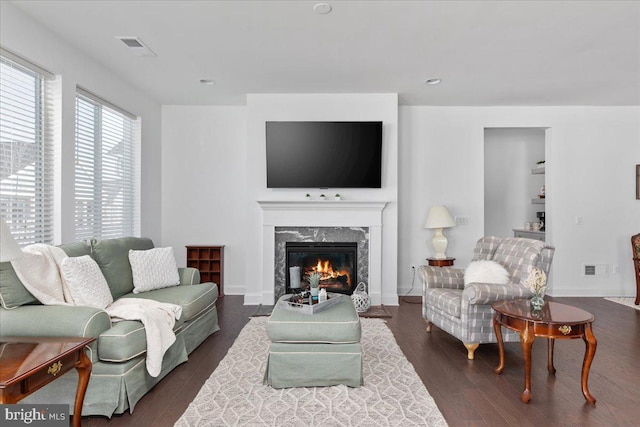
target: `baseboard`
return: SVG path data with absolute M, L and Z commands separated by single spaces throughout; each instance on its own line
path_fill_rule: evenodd
M 610 297 L 635 297 L 635 291 L 631 292 L 627 290 L 605 289 L 585 289 L 577 290 L 574 288 L 555 288 L 547 294 L 553 297 L 603 297 L 601 298 Z
M 229 286 L 225 284 L 224 289 L 225 296 L 226 295 L 245 295 L 245 287 L 243 286 Z

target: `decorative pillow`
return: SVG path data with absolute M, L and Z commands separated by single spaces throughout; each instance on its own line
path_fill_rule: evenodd
M 142 251 L 132 250 L 129 251 L 129 259 L 132 271 L 134 288 L 133 292 L 138 293 L 178 285 L 180 281 L 176 262 L 172 246 L 165 248 L 156 248 Z
M 73 304 L 81 306 L 89 306 L 104 309 L 113 302 L 113 298 L 111 294 L 110 289 L 97 263 L 88 255 L 77 257 L 68 257 L 63 260 L 61 264 L 61 272 L 64 280 L 73 300 Z
M 464 282 L 465 286 L 471 283 L 482 283 L 509 284 L 510 276 L 507 270 L 497 262 L 489 260 L 480 260 L 478 261 L 471 262 L 465 271 L 464 278 Z

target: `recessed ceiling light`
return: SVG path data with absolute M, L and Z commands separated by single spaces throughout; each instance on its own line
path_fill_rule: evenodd
M 432 78 L 430 79 L 426 79 L 424 83 L 428 85 L 436 85 L 442 82 L 440 78 Z
M 214 85 L 215 83 L 215 81 L 210 79 L 201 79 L 200 82 L 201 84 L 208 85 Z
M 332 7 L 330 4 L 326 3 L 318 3 L 313 7 L 314 11 L 318 14 L 327 14 L 331 12 L 332 11 Z

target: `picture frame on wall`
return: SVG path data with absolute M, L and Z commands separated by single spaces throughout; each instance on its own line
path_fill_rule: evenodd
M 639 200 L 640 200 L 640 164 L 638 165 L 636 165 L 636 199 Z

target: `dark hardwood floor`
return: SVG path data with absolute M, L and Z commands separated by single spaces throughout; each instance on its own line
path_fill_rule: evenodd
M 474 361 L 467 361 L 466 351 L 461 342 L 435 327 L 430 335 L 426 333 L 420 305 L 417 296 L 401 301 L 400 307 L 388 307 L 394 316 L 387 321 L 406 357 L 413 365 L 443 414 L 450 426 L 640 426 L 640 311 L 598 298 L 554 298 L 559 302 L 577 306 L 595 314 L 594 333 L 599 343 L 589 378 L 589 389 L 597 400 L 596 407 L 587 404 L 581 392 L 580 375 L 585 346 L 582 340 L 558 341 L 555 347 L 555 366 L 558 372 L 553 376 L 548 375 L 546 367 L 546 340 L 540 339 L 534 342 L 532 360 L 532 401 L 528 404 L 521 403 L 520 396 L 524 382 L 524 374 L 519 343 L 506 343 L 506 366 L 502 375 L 493 374 L 498 362 L 497 344 L 486 344 L 479 347 Z M 115 416 L 110 420 L 99 417 L 83 417 L 83 426 L 172 426 L 196 395 L 204 382 L 215 369 L 256 307 L 242 305 L 242 297 L 227 295 L 218 304 L 221 331 L 213 335 L 189 356 L 189 361 L 175 369 L 137 404 L 133 413 Z

